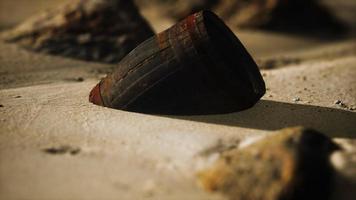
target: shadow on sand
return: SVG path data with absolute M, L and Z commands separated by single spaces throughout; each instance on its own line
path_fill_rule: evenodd
M 295 104 L 265 100 L 260 100 L 254 107 L 245 111 L 227 114 L 194 116 L 167 116 L 173 118 L 187 120 L 224 125 L 241 127 L 266 130 L 276 130 L 293 126 L 301 126 L 313 128 L 326 134 L 331 137 L 356 138 L 356 113 L 349 111 L 334 108 L 330 108 L 308 105 Z

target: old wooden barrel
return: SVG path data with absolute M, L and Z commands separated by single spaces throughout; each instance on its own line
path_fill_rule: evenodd
M 123 58 L 114 71 L 101 81 L 91 92 L 89 100 L 95 104 L 128 111 L 157 114 L 167 114 L 190 115 L 228 113 L 247 109 L 254 105 L 265 93 L 265 85 L 257 65 L 238 39 L 226 25 L 213 13 L 209 11 L 202 11 L 192 15 L 165 31 L 145 41 Z

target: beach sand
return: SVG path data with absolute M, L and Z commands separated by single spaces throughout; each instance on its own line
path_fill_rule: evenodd
M 0 43 L 0 199 L 198 199 L 226 199 L 222 196 L 204 192 L 197 184 L 196 175 L 197 171 L 210 163 L 199 158 L 202 152 L 219 144 L 225 145 L 271 134 L 276 130 L 291 126 L 304 126 L 314 128 L 331 137 L 347 149 L 333 161 L 339 173 L 356 180 L 356 77 L 356 39 L 352 36 L 336 40 L 329 40 L 270 32 L 233 30 L 260 65 L 267 88 L 265 96 L 252 109 L 232 114 L 201 116 L 159 116 L 133 113 L 96 106 L 88 102 L 88 95 L 93 86 L 115 65 L 81 61 L 29 52 L 13 44 Z M 37 4 L 22 0 L 14 1 L 0 0 L 1 13 L 0 22 L 2 28 L 10 27 L 37 11 L 57 5 L 44 1 L 36 0 Z M 157 32 L 163 30 L 173 23 L 170 19 L 162 18 L 155 10 L 144 10 L 143 13 Z M 351 188 L 345 187 L 341 183 L 335 187 L 339 194 L 350 192 L 350 195 L 355 195 Z M 12 12 L 21 13 L 17 15 L 10 15 L 10 9 L 16 9 Z

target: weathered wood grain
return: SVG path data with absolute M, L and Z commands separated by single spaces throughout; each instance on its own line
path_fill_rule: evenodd
M 139 46 L 130 53 L 119 63 L 114 72 L 101 81 L 91 94 L 90 101 L 97 104 L 119 109 L 148 113 L 177 114 L 205 114 L 233 112 L 249 108 L 255 104 L 265 92 L 264 82 L 254 61 L 238 39 L 216 15 L 208 11 L 202 11 L 188 17 L 171 28 L 148 40 Z

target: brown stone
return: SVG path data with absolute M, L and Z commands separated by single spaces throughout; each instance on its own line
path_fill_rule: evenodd
M 317 131 L 301 128 L 288 128 L 244 148 L 228 150 L 222 153 L 221 156 L 212 167 L 199 173 L 199 179 L 204 189 L 223 193 L 231 199 L 277 200 L 278 199 L 328 199 L 331 194 L 329 192 L 332 184 L 333 174 L 334 171 L 329 162 L 329 155 L 339 147 L 327 137 Z
M 75 0 L 54 10 L 47 11 L 31 18 L 13 29 L 6 32 L 1 36 L 8 42 L 15 42 L 28 49 L 40 52 L 86 60 L 110 63 L 117 62 L 139 44 L 154 34 L 151 28 L 139 13 L 137 8 L 131 0 Z

